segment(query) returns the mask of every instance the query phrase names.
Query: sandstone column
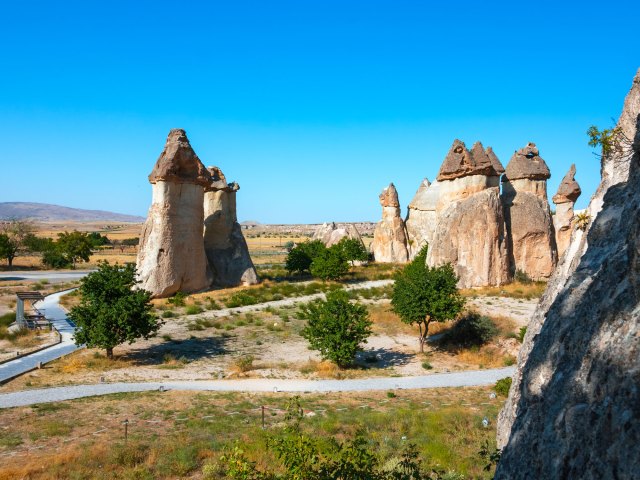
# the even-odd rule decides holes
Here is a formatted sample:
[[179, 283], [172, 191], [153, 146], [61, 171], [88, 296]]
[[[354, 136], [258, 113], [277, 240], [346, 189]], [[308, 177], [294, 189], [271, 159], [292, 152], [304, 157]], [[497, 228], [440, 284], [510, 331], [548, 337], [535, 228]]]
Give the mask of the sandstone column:
[[414, 197], [408, 206], [407, 215], [405, 223], [407, 233], [409, 258], [411, 260], [416, 256], [425, 245], [430, 245], [436, 223], [436, 206], [438, 202], [439, 189], [440, 185], [437, 181], [431, 183], [425, 178], [419, 187]]
[[407, 237], [404, 222], [401, 216], [400, 206], [397, 191], [393, 183], [383, 190], [379, 197], [380, 203], [383, 210], [382, 219], [377, 225], [374, 232], [374, 237], [371, 248], [375, 261], [382, 263], [404, 263], [408, 262]]
[[165, 147], [149, 176], [149, 181], [152, 185], [152, 202], [142, 233], [137, 261], [137, 271], [141, 282], [140, 287], [149, 291], [156, 297], [167, 297], [179, 291], [186, 292], [196, 292], [208, 288], [211, 282], [202, 239], [203, 229], [203, 209], [204, 189], [210, 182], [209, 174], [193, 150], [183, 129], [174, 129], [169, 132]]
[[478, 141], [470, 152], [462, 141], [455, 140], [440, 169], [437, 179], [440, 186], [436, 211], [437, 220], [427, 257], [427, 263], [431, 266], [438, 266], [447, 263], [451, 263], [460, 279], [458, 284], [462, 288], [503, 284], [510, 281], [505, 221], [499, 190], [499, 182], [501, 165], [491, 158]]
[[211, 182], [206, 188], [204, 196], [204, 245], [206, 254], [213, 277], [213, 283], [218, 286], [227, 287], [242, 285], [250, 285], [258, 283], [258, 277], [247, 247], [246, 241], [242, 233], [242, 229], [237, 220], [236, 201], [236, 193], [240, 188], [238, 184], [232, 183], [227, 184], [226, 179], [221, 170], [216, 167], [209, 167], [208, 171], [211, 177]]
[[513, 272], [520, 271], [535, 280], [549, 279], [557, 263], [557, 251], [554, 228], [547, 196], [546, 180], [551, 176], [547, 165], [539, 155], [539, 151], [534, 143], [530, 143], [515, 153], [506, 168], [505, 175], [507, 181], [503, 183], [503, 199], [506, 209], [507, 227], [511, 243], [511, 267]]
[[569, 170], [563, 179], [559, 187], [557, 192], [552, 199], [556, 207], [556, 212], [553, 219], [556, 236], [556, 243], [558, 251], [558, 257], [561, 258], [569, 244], [573, 228], [574, 208], [575, 202], [582, 192], [579, 185], [574, 179], [576, 171], [575, 164], [572, 164]]

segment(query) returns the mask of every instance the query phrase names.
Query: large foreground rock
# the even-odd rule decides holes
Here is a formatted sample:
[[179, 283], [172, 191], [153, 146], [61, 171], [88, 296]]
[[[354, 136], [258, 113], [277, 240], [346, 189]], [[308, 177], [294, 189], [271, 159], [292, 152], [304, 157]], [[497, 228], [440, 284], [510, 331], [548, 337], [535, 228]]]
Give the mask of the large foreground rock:
[[392, 183], [383, 190], [379, 197], [380, 203], [383, 210], [382, 219], [375, 227], [374, 238], [370, 248], [376, 262], [385, 263], [404, 263], [408, 262], [407, 236], [404, 222], [401, 216], [398, 194], [395, 187]]
[[186, 292], [194, 292], [206, 289], [211, 284], [211, 277], [206, 258], [202, 239], [203, 231], [203, 211], [204, 187], [210, 183], [210, 176], [191, 147], [184, 130], [174, 129], [169, 132], [165, 147], [148, 178], [152, 186], [152, 202], [141, 236], [137, 261], [137, 269], [141, 288], [148, 290], [156, 297], [164, 297], [172, 295], [179, 291]]
[[640, 470], [640, 291], [640, 138], [640, 70], [627, 99], [619, 123], [634, 140], [633, 150], [603, 159], [601, 183], [586, 211], [593, 219], [586, 230], [574, 229], [569, 247], [553, 275], [529, 326], [520, 352], [511, 390], [498, 422], [498, 447], [505, 447], [496, 475], [498, 479], [536, 478], [633, 479]]
[[204, 199], [204, 245], [207, 258], [213, 277], [214, 286], [229, 287], [244, 285], [250, 285], [258, 283], [258, 276], [249, 253], [247, 245], [240, 225], [237, 220], [236, 199], [236, 193], [240, 188], [237, 183], [227, 183], [226, 178], [218, 167], [208, 167], [212, 181], [205, 190]]

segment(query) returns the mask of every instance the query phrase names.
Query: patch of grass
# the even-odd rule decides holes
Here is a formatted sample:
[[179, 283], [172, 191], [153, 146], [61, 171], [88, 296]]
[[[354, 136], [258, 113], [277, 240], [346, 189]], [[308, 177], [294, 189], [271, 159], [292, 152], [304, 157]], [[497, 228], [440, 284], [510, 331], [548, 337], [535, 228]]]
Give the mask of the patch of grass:
[[171, 318], [175, 317], [175, 312], [171, 310], [167, 310], [163, 312], [161, 316], [163, 317], [161, 318]]
[[461, 294], [467, 297], [481, 296], [506, 297], [520, 299], [533, 299], [541, 297], [546, 287], [546, 282], [533, 282], [526, 284], [517, 281], [510, 284], [494, 287], [484, 287], [461, 290]]
[[186, 315], [193, 315], [198, 314], [203, 312], [203, 309], [199, 306], [194, 304], [192, 305], [188, 305], [185, 310]]
[[525, 326], [524, 326], [520, 328], [518, 334], [517, 333], [517, 338], [520, 343], [523, 343], [524, 339], [525, 336], [527, 331], [527, 327]]

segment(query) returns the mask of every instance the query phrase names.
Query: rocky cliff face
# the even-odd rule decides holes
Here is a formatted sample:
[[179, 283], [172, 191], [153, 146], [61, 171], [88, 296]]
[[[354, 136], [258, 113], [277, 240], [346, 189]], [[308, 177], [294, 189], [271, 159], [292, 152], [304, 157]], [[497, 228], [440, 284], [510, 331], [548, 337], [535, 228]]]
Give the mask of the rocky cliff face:
[[142, 233], [137, 261], [137, 271], [141, 282], [140, 287], [149, 291], [156, 297], [164, 297], [172, 295], [179, 291], [192, 292], [206, 289], [211, 284], [211, 276], [208, 268], [202, 239], [203, 231], [203, 212], [204, 186], [210, 182], [210, 176], [191, 147], [183, 129], [170, 130], [165, 147], [149, 177], [152, 187], [152, 202]]
[[634, 144], [624, 152], [602, 159], [602, 180], [587, 209], [592, 219], [586, 230], [574, 230], [569, 247], [553, 275], [528, 328], [518, 359], [518, 366], [508, 399], [498, 419], [498, 447], [504, 447], [503, 456], [496, 473], [498, 479], [527, 478], [636, 478], [640, 467], [640, 292], [640, 111], [640, 70], [628, 95], [619, 123]]
[[371, 250], [377, 262], [386, 263], [404, 263], [408, 262], [407, 236], [404, 222], [401, 216], [397, 190], [392, 183], [383, 190], [379, 197], [380, 203], [383, 210], [382, 219], [377, 225], [374, 234], [374, 238], [371, 246]]
[[576, 167], [573, 163], [559, 186], [557, 193], [553, 197], [553, 201], [556, 206], [556, 212], [553, 218], [558, 253], [558, 257], [561, 258], [568, 246], [570, 241], [573, 228], [574, 212], [574, 206], [575, 202], [581, 193], [580, 187], [575, 180]]
[[414, 197], [408, 207], [407, 216], [405, 221], [405, 225], [407, 233], [407, 247], [410, 261], [414, 258], [424, 246], [431, 243], [436, 224], [436, 208], [438, 201], [440, 184], [436, 181], [431, 183], [425, 178], [421, 183]]
[[505, 221], [502, 204], [500, 199], [498, 165], [487, 153], [479, 142], [469, 151], [463, 142], [456, 139], [444, 161], [437, 179], [440, 186], [436, 211], [436, 223], [427, 257], [427, 263], [431, 266], [436, 266], [451, 262], [459, 277], [459, 287], [466, 288], [475, 286], [500, 285], [510, 281]]
[[237, 220], [236, 203], [236, 193], [239, 189], [239, 185], [235, 183], [228, 184], [225, 177], [220, 169], [216, 167], [209, 167], [208, 171], [211, 177], [211, 182], [205, 190], [204, 199], [204, 245], [209, 267], [213, 276], [213, 285], [227, 287], [242, 285], [250, 285], [258, 283], [258, 277], [250, 256], [247, 245], [240, 226]]
[[512, 272], [520, 271], [525, 273], [534, 280], [549, 279], [557, 263], [557, 251], [554, 228], [546, 191], [546, 180], [550, 177], [550, 173], [535, 144], [530, 143], [515, 153], [506, 168], [505, 175], [507, 181], [503, 183], [503, 197], [508, 234], [510, 242], [511, 266]]

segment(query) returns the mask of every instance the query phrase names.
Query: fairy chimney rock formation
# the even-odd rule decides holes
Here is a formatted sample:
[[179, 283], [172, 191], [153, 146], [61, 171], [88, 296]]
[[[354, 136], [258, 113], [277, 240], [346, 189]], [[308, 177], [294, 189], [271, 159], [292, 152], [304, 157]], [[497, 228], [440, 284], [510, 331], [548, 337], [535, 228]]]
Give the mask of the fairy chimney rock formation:
[[425, 245], [431, 244], [431, 239], [435, 229], [436, 219], [436, 208], [438, 201], [440, 185], [437, 181], [431, 183], [425, 178], [421, 183], [414, 197], [408, 206], [407, 215], [405, 222], [407, 237], [407, 247], [410, 261], [414, 258]]
[[371, 250], [377, 262], [386, 263], [404, 263], [408, 261], [407, 238], [404, 221], [401, 217], [401, 213], [397, 190], [392, 183], [383, 190], [379, 197], [380, 203], [383, 210], [382, 215], [382, 219], [376, 226], [374, 233], [374, 238], [371, 246]]
[[499, 416], [497, 428], [498, 446], [503, 449], [495, 479], [531, 478], [636, 479], [640, 470], [640, 323], [640, 166], [640, 69], [624, 106], [618, 125], [626, 125], [631, 150], [625, 155], [602, 158], [601, 182], [586, 210], [592, 219], [584, 230], [574, 229], [569, 246], [548, 285], [529, 324], [518, 358], [518, 363], [507, 401]]
[[325, 223], [319, 226], [314, 233], [312, 240], [321, 240], [328, 248], [336, 244], [344, 238], [354, 238], [362, 243], [362, 239], [358, 231], [354, 225], [350, 224], [346, 224], [343, 226], [338, 227], [334, 221], [329, 223]]
[[556, 242], [559, 259], [563, 255], [570, 242], [573, 227], [574, 209], [574, 204], [581, 193], [581, 189], [575, 178], [576, 169], [573, 163], [569, 170], [561, 182], [557, 192], [552, 198], [553, 202], [556, 206], [556, 212], [553, 218], [556, 237]]
[[557, 251], [554, 228], [546, 190], [546, 181], [550, 176], [550, 172], [546, 164], [539, 154], [539, 150], [534, 143], [530, 143], [521, 149], [515, 152], [505, 171], [506, 180], [503, 184], [503, 198], [506, 210], [507, 229], [511, 243], [511, 266], [512, 272], [520, 271], [535, 280], [549, 279], [557, 263]]
[[431, 266], [436, 266], [451, 262], [459, 278], [459, 287], [464, 288], [477, 286], [498, 285], [506, 283], [510, 280], [505, 221], [499, 189], [499, 181], [501, 165], [493, 153], [489, 154], [478, 141], [470, 152], [462, 141], [455, 140], [441, 167], [438, 177], [439, 191], [436, 213], [436, 224], [427, 255], [427, 263]]
[[150, 291], [154, 297], [167, 297], [179, 291], [186, 292], [194, 292], [206, 289], [210, 284], [211, 279], [207, 264], [202, 238], [203, 232], [203, 210], [204, 188], [210, 184], [210, 175], [193, 150], [183, 129], [172, 129], [169, 134], [164, 149], [148, 178], [152, 186], [152, 203], [142, 232], [137, 260], [137, 269], [141, 288]]
[[213, 276], [213, 284], [217, 286], [228, 287], [243, 285], [250, 285], [258, 283], [257, 273], [250, 257], [246, 241], [243, 235], [241, 227], [237, 220], [236, 201], [236, 193], [240, 188], [237, 183], [227, 183], [225, 176], [218, 167], [208, 167], [211, 180], [205, 190], [204, 199], [204, 245], [209, 267]]

